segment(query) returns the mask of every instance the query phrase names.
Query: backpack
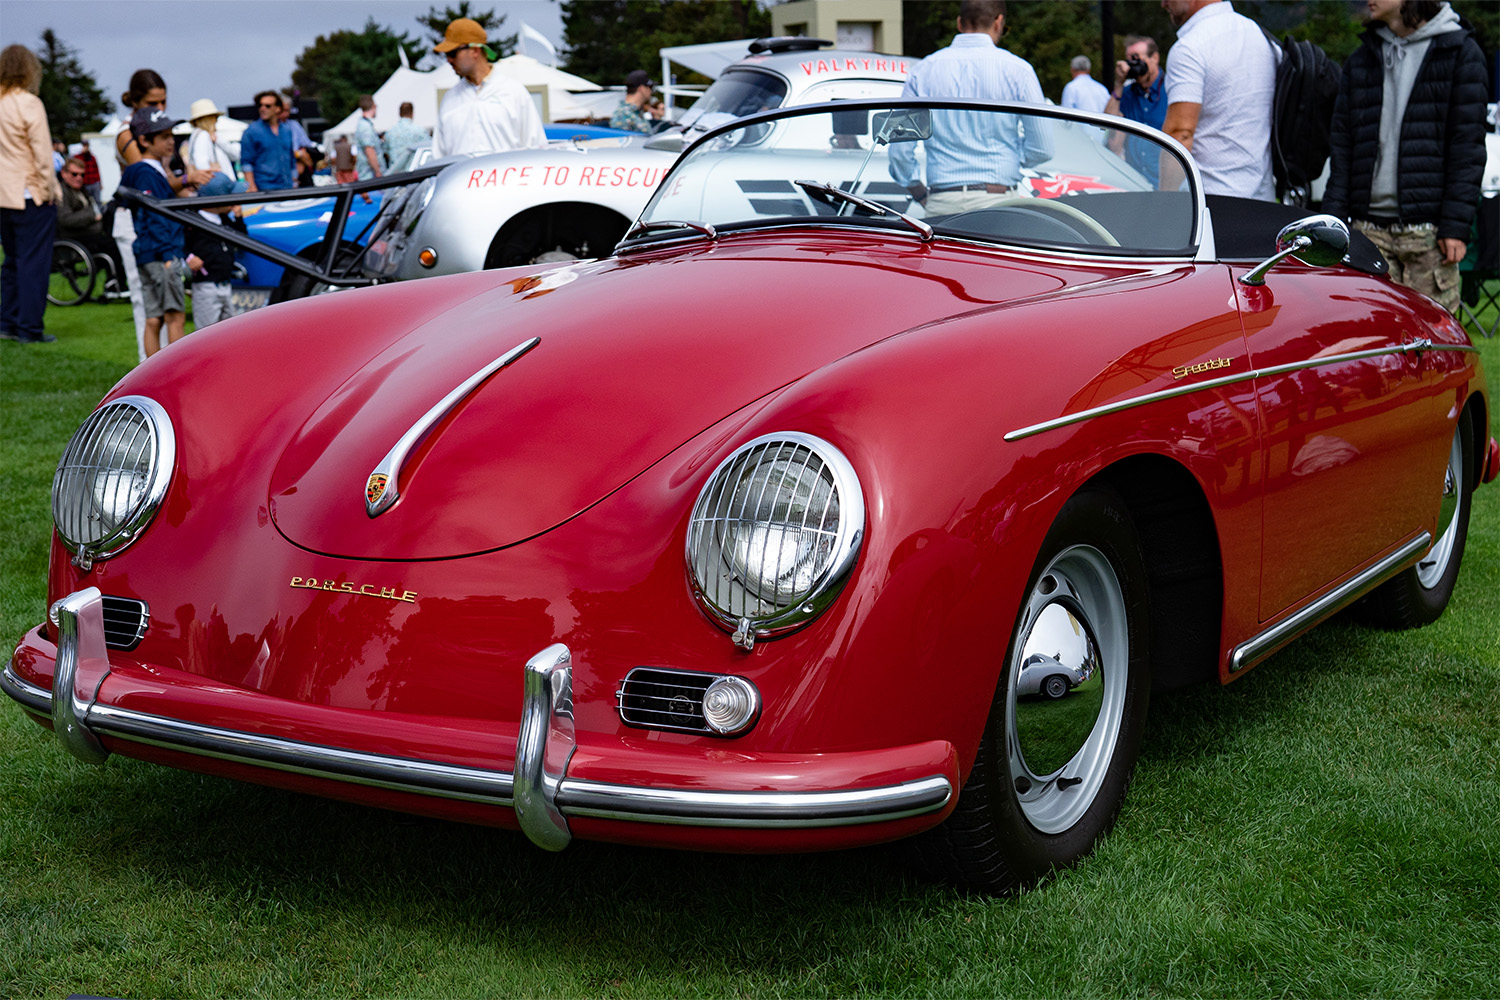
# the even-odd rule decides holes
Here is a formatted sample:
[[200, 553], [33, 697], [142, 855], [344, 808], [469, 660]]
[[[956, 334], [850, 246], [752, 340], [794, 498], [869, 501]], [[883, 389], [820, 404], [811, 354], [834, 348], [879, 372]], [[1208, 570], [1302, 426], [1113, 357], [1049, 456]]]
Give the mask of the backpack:
[[1331, 151], [1331, 122], [1340, 86], [1341, 68], [1316, 44], [1287, 36], [1283, 44], [1262, 28], [1266, 39], [1283, 53], [1276, 71], [1271, 128], [1271, 151], [1278, 198], [1286, 203], [1305, 207], [1310, 203], [1312, 182], [1323, 172]]
[[356, 170], [356, 162], [349, 137], [345, 135], [340, 135], [334, 139], [334, 169], [343, 172]]

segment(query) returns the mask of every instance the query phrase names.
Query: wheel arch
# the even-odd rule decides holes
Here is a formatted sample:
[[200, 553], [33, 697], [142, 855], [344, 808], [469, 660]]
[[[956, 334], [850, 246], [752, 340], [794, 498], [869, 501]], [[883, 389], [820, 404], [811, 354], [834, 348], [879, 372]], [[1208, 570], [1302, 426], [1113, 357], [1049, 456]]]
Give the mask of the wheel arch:
[[1459, 419], [1470, 419], [1472, 428], [1473, 453], [1470, 457], [1473, 464], [1472, 479], [1475, 491], [1484, 480], [1488, 449], [1488, 443], [1490, 439], [1489, 426], [1488, 402], [1483, 392], [1473, 392], [1465, 403]]
[[1123, 459], [1098, 472], [1090, 482], [1106, 484], [1122, 496], [1136, 524], [1148, 579], [1153, 690], [1168, 691], [1217, 678], [1223, 619], [1223, 565], [1217, 525], [1202, 487], [1186, 467], [1167, 457], [1149, 453]]
[[553, 202], [534, 206], [517, 213], [506, 221], [495, 234], [486, 252], [484, 267], [490, 269], [509, 265], [502, 260], [502, 249], [516, 235], [531, 226], [539, 226], [542, 231], [542, 242], [550, 242], [552, 233], [559, 227], [568, 226], [579, 227], [598, 234], [601, 242], [609, 244], [591, 248], [600, 256], [608, 253], [628, 229], [631, 220], [615, 209], [599, 204], [583, 202]]

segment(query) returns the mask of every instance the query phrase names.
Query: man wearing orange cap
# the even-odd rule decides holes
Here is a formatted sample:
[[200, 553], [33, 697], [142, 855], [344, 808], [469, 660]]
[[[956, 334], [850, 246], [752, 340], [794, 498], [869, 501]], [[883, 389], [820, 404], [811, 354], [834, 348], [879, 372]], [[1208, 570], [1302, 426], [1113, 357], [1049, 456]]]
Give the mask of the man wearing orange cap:
[[488, 46], [485, 29], [471, 18], [459, 18], [449, 24], [443, 41], [434, 47], [434, 51], [445, 55], [460, 79], [443, 97], [433, 138], [435, 156], [442, 157], [456, 154], [502, 152], [507, 150], [545, 147], [547, 141], [542, 122], [527, 90], [515, 80], [494, 71], [490, 60], [497, 56]]

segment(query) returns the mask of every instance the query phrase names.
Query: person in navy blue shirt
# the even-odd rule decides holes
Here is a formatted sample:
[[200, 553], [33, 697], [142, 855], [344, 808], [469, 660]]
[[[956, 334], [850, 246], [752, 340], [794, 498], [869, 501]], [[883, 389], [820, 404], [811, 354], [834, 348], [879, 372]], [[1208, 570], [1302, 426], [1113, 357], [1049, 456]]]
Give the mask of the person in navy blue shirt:
[[244, 130], [241, 140], [241, 168], [249, 191], [266, 191], [292, 188], [296, 186], [295, 152], [293, 130], [279, 120], [284, 103], [280, 94], [272, 89], [256, 94], [255, 100], [259, 119]]
[[[1164, 76], [1160, 69], [1160, 55], [1156, 42], [1150, 36], [1128, 35], [1125, 47], [1126, 60], [1116, 62], [1115, 87], [1106, 112], [1160, 129], [1164, 123], [1167, 106], [1164, 91]], [[1160, 148], [1148, 139], [1115, 133], [1110, 146], [1118, 153], [1119, 139], [1125, 139], [1124, 148], [1127, 162], [1147, 177], [1154, 188], [1158, 182]]]
[[[148, 358], [161, 349], [160, 331], [165, 324], [168, 344], [179, 340], [185, 333], [184, 238], [182, 225], [161, 214], [138, 206], [133, 209], [135, 233], [133, 250], [140, 278], [145, 317], [144, 348]], [[134, 113], [129, 127], [141, 152], [141, 159], [127, 167], [121, 175], [120, 186], [137, 190], [164, 201], [173, 200], [174, 192], [165, 164], [174, 152], [175, 144], [171, 131], [179, 122], [162, 109], [141, 108]]]

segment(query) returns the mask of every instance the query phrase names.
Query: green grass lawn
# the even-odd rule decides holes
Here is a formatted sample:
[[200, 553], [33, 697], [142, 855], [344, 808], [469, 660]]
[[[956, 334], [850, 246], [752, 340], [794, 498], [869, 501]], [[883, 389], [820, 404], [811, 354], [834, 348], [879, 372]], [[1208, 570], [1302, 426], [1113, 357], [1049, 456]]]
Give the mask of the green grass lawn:
[[[1116, 831], [1079, 868], [1013, 900], [970, 899], [911, 875], [899, 847], [816, 856], [736, 857], [684, 854], [582, 843], [551, 856], [512, 833], [422, 820], [177, 771], [113, 756], [103, 768], [79, 764], [5, 698], [0, 706], [0, 996], [584, 996], [923, 996], [1496, 997], [1500, 986], [1500, 483], [1478, 492], [1458, 594], [1443, 620], [1420, 631], [1387, 635], [1340, 620], [1322, 626], [1228, 688], [1200, 688], [1157, 699], [1135, 783]], [[67, 436], [134, 359], [129, 307], [91, 305], [47, 314], [53, 346], [0, 345], [0, 637], [10, 643], [43, 616], [51, 473]], [[1500, 340], [1480, 342], [1497, 402]]]

